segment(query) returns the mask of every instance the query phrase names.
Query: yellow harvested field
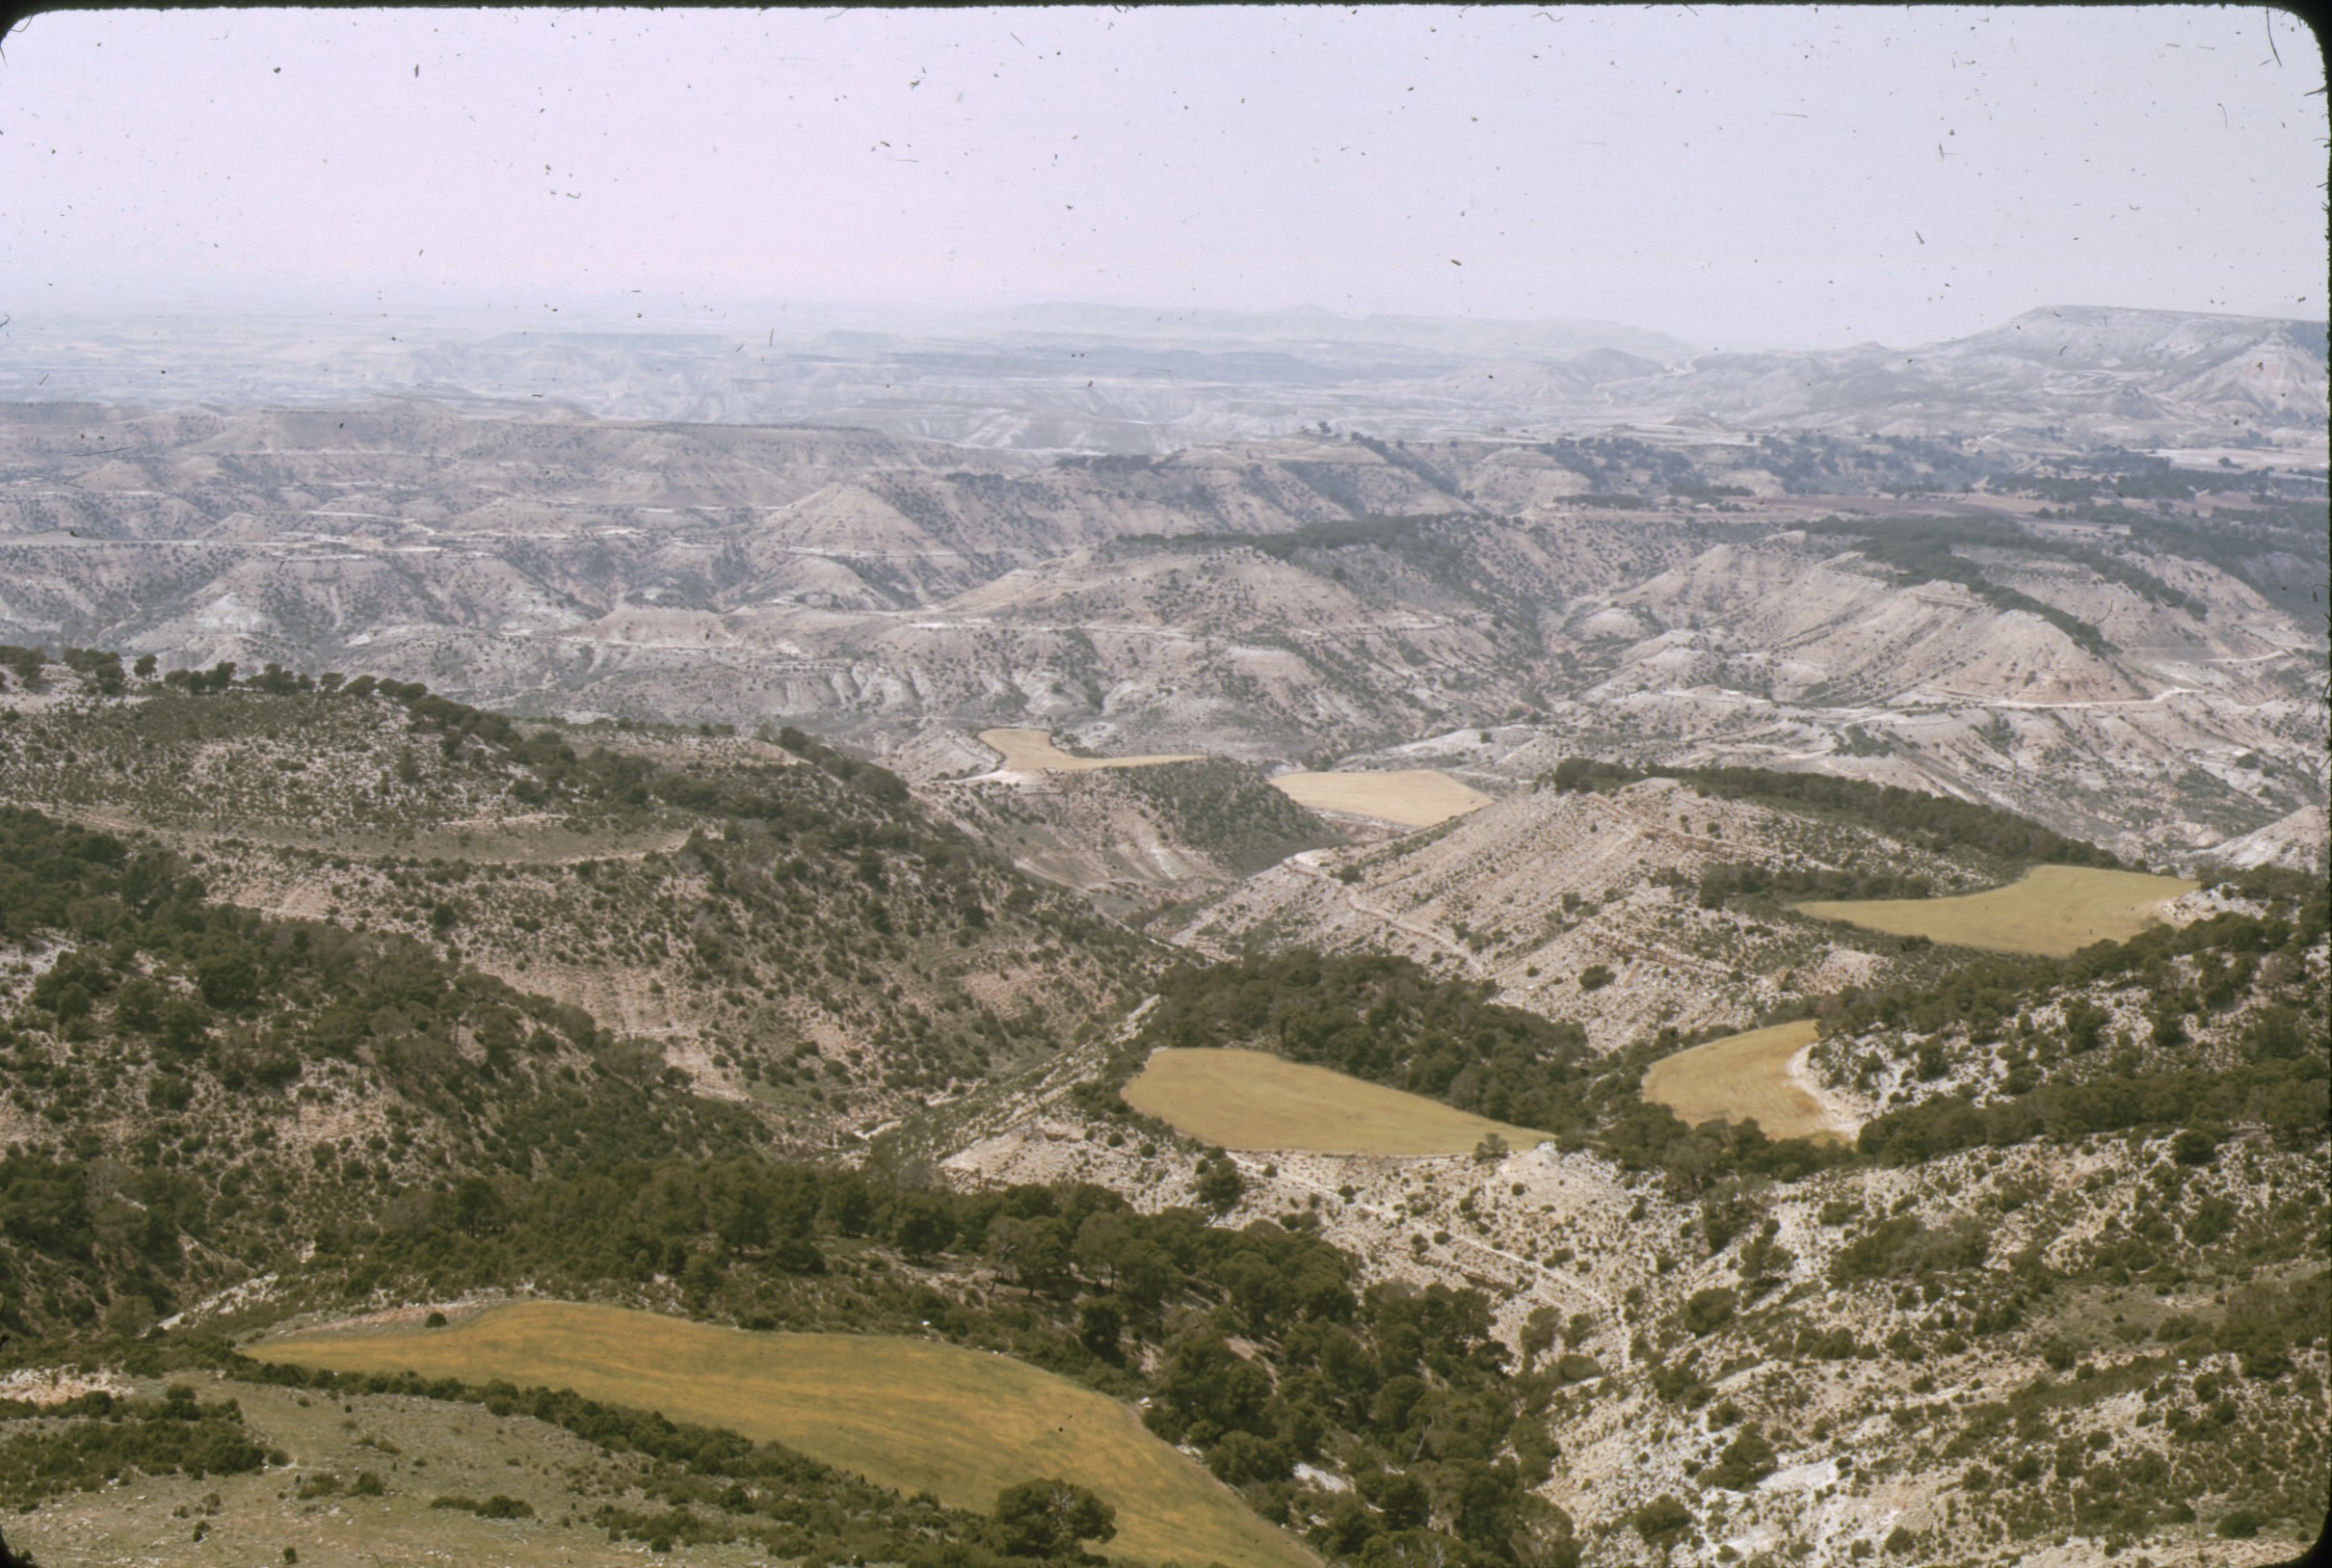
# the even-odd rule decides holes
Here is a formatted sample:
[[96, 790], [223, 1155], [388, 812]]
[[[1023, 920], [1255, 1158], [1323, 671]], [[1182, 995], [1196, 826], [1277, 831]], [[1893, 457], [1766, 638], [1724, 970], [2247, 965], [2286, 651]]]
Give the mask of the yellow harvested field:
[[1044, 771], [1086, 771], [1145, 766], [1205, 759], [1200, 754], [1150, 755], [1117, 757], [1089, 757], [1071, 755], [1056, 748], [1047, 731], [1030, 728], [996, 728], [979, 731], [979, 741], [1001, 754], [1005, 769], [1018, 772]]
[[1138, 1111], [1165, 1121], [1188, 1135], [1227, 1149], [1416, 1156], [1469, 1154], [1489, 1135], [1497, 1135], [1512, 1149], [1529, 1149], [1551, 1134], [1475, 1116], [1438, 1102], [1369, 1083], [1346, 1075], [1254, 1050], [1203, 1049], [1155, 1050], [1122, 1095]]
[[2040, 865], [2014, 884], [1977, 893], [1928, 899], [1807, 902], [1795, 906], [1803, 914], [1897, 936], [1922, 936], [1936, 942], [1984, 949], [2064, 958], [2100, 941], [2123, 942], [2162, 921], [2161, 905], [2199, 887], [2191, 880], [2089, 867]]
[[1314, 810], [1367, 816], [1410, 827], [1429, 827], [1490, 804], [1490, 797], [1440, 772], [1428, 769], [1387, 772], [1285, 773], [1268, 781], [1299, 804]]
[[1680, 1051], [1654, 1063], [1646, 1072], [1641, 1092], [1644, 1099], [1668, 1106], [1684, 1122], [1695, 1125], [1717, 1120], [1736, 1123], [1753, 1119], [1768, 1137], [1845, 1137], [1854, 1129], [1835, 1124], [1821, 1105], [1788, 1071], [1789, 1059], [1816, 1039], [1815, 1025], [1809, 1020], [1747, 1031]]
[[502, 1306], [443, 1328], [358, 1328], [300, 1334], [249, 1347], [260, 1359], [342, 1371], [395, 1372], [570, 1390], [586, 1397], [787, 1445], [826, 1463], [907, 1493], [927, 1489], [950, 1504], [986, 1513], [1002, 1488], [1038, 1476], [1058, 1476], [1089, 1487], [1116, 1505], [1119, 1530], [1107, 1553], [1149, 1561], [1221, 1562], [1232, 1568], [1312, 1568], [1309, 1551], [1263, 1522], [1205, 1470], [1144, 1428], [1131, 1410], [1114, 1400], [1006, 1357], [918, 1340], [871, 1336], [753, 1333], [621, 1309], [572, 1303], [526, 1302]]

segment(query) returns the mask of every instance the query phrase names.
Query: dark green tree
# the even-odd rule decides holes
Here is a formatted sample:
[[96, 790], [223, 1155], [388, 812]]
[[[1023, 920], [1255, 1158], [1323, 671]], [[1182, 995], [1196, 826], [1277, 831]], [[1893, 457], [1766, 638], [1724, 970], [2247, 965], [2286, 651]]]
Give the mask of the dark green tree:
[[1245, 1184], [1234, 1163], [1222, 1151], [1214, 1151], [1201, 1160], [1197, 1170], [1196, 1194], [1202, 1204], [1217, 1215], [1227, 1211], [1237, 1203], [1245, 1189]]
[[995, 1548], [1008, 1555], [1042, 1558], [1083, 1558], [1080, 1541], [1105, 1542], [1116, 1536], [1115, 1508], [1090, 1490], [1068, 1481], [1049, 1477], [1030, 1480], [999, 1491], [992, 1522]]

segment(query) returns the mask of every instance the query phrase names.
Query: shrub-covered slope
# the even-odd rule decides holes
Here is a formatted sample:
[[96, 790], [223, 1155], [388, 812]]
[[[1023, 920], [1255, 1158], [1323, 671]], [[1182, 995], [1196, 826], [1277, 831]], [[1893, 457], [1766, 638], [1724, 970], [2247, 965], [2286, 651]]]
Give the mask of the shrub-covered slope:
[[393, 935], [591, 1013], [607, 1026], [649, 1042], [706, 1093], [753, 1105], [778, 1135], [823, 1147], [839, 1128], [877, 1121], [1047, 1053], [1149, 968], [1153, 946], [1066, 895], [1021, 876], [998, 854], [919, 810], [896, 777], [789, 731], [766, 741], [677, 731], [514, 722], [391, 681], [309, 682], [275, 672], [173, 682], [132, 680], [126, 697], [103, 697], [52, 666], [52, 698], [0, 710], [0, 797], [98, 825], [148, 828], [179, 846], [216, 897], [368, 934]]

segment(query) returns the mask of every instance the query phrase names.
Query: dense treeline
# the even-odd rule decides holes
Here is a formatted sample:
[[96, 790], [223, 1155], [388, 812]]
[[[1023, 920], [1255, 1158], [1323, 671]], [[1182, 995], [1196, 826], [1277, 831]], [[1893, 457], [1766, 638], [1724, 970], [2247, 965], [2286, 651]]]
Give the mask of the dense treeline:
[[[1937, 852], [1977, 854], [2008, 867], [2049, 864], [2123, 869], [2125, 864], [2104, 849], [2063, 836], [2011, 812], [1949, 797], [1836, 776], [1739, 767], [1640, 767], [1576, 757], [1566, 758], [1539, 781], [1559, 790], [1603, 792], [1650, 778], [1679, 779], [1703, 795], [1794, 811], [1853, 825]], [[1720, 899], [1734, 892], [1795, 892], [1787, 873], [1767, 875], [1744, 865], [1732, 868], [1711, 886]], [[1854, 872], [1856, 883], [1909, 889], [1924, 881], [1881, 870]], [[1848, 884], [1821, 879], [1848, 873], [1805, 873], [1824, 890]], [[1916, 892], [1892, 891], [1881, 896], [1921, 896]], [[1823, 890], [1817, 896], [1850, 896]]]
[[[1967, 518], [1921, 519], [1910, 536], [1880, 535], [1868, 520], [1829, 519], [1813, 526], [1812, 532], [1863, 538], [1865, 553], [1889, 564], [1931, 575], [1934, 580], [1958, 581], [1988, 598], [1994, 594], [2010, 595], [2014, 592], [1968, 580], [1974, 568], [1949, 552], [1970, 547], [2019, 553], [2076, 565], [2099, 578], [2128, 588], [2152, 604], [2179, 609], [2200, 620], [2207, 612], [2204, 603], [2130, 561], [2071, 539], [2027, 531], [2002, 522]], [[2109, 481], [2120, 493], [2175, 496], [2187, 483], [2165, 472], [2150, 480], [2133, 474], [2116, 475]], [[1938, 556], [1949, 556], [1949, 565], [1939, 562]]]
[[[119, 655], [112, 651], [67, 646], [62, 650], [58, 660], [92, 682], [103, 695], [116, 695], [125, 688], [127, 678]], [[13, 676], [17, 683], [29, 689], [39, 687], [47, 659], [43, 649], [14, 645], [0, 645], [0, 670]], [[150, 656], [140, 661], [140, 674], [150, 674], [154, 663]], [[0, 674], [0, 689], [7, 689], [7, 676]]]
[[[1876, 833], [1941, 853], [1986, 859], [2005, 873], [2031, 865], [2093, 865], [2122, 871], [2122, 862], [2108, 852], [1989, 805], [1815, 772], [1773, 772], [1764, 768], [1644, 768], [1568, 755], [1538, 782], [1562, 791], [1601, 793], [1647, 780], [1680, 780], [1705, 797], [1765, 805]], [[1930, 877], [1879, 864], [1829, 869], [1824, 865], [1791, 865], [1776, 869], [1751, 864], [1719, 864], [1700, 872], [1700, 908], [1714, 910], [1736, 898], [1926, 898], [1937, 890]]]
[[1978, 1106], [1954, 1096], [1883, 1113], [1865, 1126], [1858, 1140], [1861, 1151], [1891, 1164], [1912, 1163], [1969, 1148], [2001, 1147], [2043, 1136], [2063, 1139], [2139, 1129], [2223, 1128], [2245, 1121], [2314, 1135], [2324, 1128], [2327, 1079], [2323, 1062], [2315, 1059], [2248, 1063], [2231, 1069], [2152, 1073], [2131, 1077], [2044, 1083], [2014, 1099]]
[[2124, 863], [2098, 846], [2065, 837], [2012, 812], [1950, 797], [1848, 778], [1741, 767], [1682, 769], [1675, 775], [1712, 796], [1850, 819], [1878, 833], [1941, 849], [1965, 850], [2010, 862], [2121, 868]]
[[1924, 898], [1934, 895], [1936, 888], [1932, 877], [1889, 866], [1862, 867], [1851, 869], [1797, 865], [1769, 868], [1755, 863], [1717, 863], [1705, 866], [1695, 882], [1696, 901], [1701, 908], [1714, 910], [1748, 901], [1766, 900], [1783, 903], [1815, 900], [1862, 900]]
[[[1488, 986], [1435, 978], [1406, 959], [1297, 951], [1174, 970], [1160, 982], [1157, 1005], [1082, 1097], [1094, 1111], [1129, 1115], [1117, 1094], [1153, 1049], [1203, 1047], [1260, 1049], [1554, 1134], [1569, 1147], [1596, 1148], [1630, 1169], [1662, 1171], [1681, 1193], [1697, 1193], [1730, 1174], [1793, 1180], [1856, 1156], [1905, 1164], [1973, 1147], [2122, 1130], [2264, 1125], [2299, 1136], [2321, 1130], [2326, 1119], [2328, 1063], [2321, 1009], [2257, 988], [2264, 960], [2280, 953], [2292, 974], [2326, 938], [2326, 891], [2311, 879], [2268, 868], [2228, 880], [2229, 889], [2261, 902], [2262, 915], [2227, 913], [2182, 927], [2156, 927], [2124, 943], [2099, 943], [2067, 960], [1982, 954], [1935, 981], [1848, 992], [1821, 1002], [1825, 1036], [1900, 1029], [1930, 1035], [1957, 1028], [1975, 1046], [1989, 1046], [2036, 1009], [2058, 1008], [2061, 1035], [2022, 1048], [2010, 1098], [1981, 1106], [1950, 1096], [1883, 1112], [1865, 1126], [1855, 1152], [1805, 1139], [1770, 1140], [1753, 1124], [1689, 1126], [1638, 1094], [1643, 1067], [1687, 1043], [1669, 1031], [1601, 1059], [1586, 1051], [1578, 1029], [1493, 1002]], [[2137, 981], [2150, 986], [2149, 1017], [2157, 1044], [2184, 1042], [2188, 1020], [2256, 1001], [2235, 1063], [2110, 1070], [2100, 1037], [2106, 1015], [2083, 997], [2085, 988]], [[2019, 819], [1976, 810], [1944, 817], [1956, 840], [2077, 854], [2089, 846], [2015, 837]]]
[[[1569, 1522], [1529, 1495], [1554, 1458], [1542, 1424], [1522, 1419], [1544, 1407], [1553, 1386], [1544, 1374], [1512, 1375], [1479, 1291], [1386, 1284], [1361, 1289], [1357, 1260], [1317, 1236], [1310, 1211], [1229, 1229], [1187, 1208], [1143, 1215], [1107, 1188], [1069, 1184], [969, 1193], [894, 1183], [860, 1172], [687, 1156], [462, 1179], [321, 1229], [308, 1261], [277, 1260], [290, 1290], [311, 1299], [428, 1298], [526, 1279], [557, 1295], [623, 1300], [669, 1290], [690, 1313], [760, 1328], [811, 1327], [930, 1335], [1011, 1354], [1148, 1406], [1146, 1419], [1161, 1435], [1198, 1449], [1209, 1467], [1270, 1517], [1293, 1521], [1293, 1466], [1306, 1459], [1341, 1467], [1360, 1487], [1318, 1534], [1340, 1556], [1389, 1564], [1428, 1551], [1454, 1564], [1565, 1561]], [[790, 1555], [801, 1520], [735, 1516], [676, 1472], [663, 1513], [609, 1515], [601, 1521], [618, 1533], [675, 1541], [750, 1536]], [[110, 1342], [129, 1370], [155, 1369], [176, 1335]], [[91, 1341], [14, 1339], [9, 1352], [34, 1362], [88, 1353]], [[23, 1213], [55, 1170], [0, 1172]]]
[[[1834, 1141], [1799, 1137], [1768, 1138], [1753, 1119], [1736, 1124], [1718, 1121], [1689, 1126], [1665, 1105], [1634, 1099], [1619, 1099], [1616, 1113], [1584, 1143], [1630, 1171], [1660, 1171], [1672, 1195], [1686, 1198], [1702, 1195], [1733, 1176], [1794, 1181], [1851, 1159], [1851, 1152]], [[1651, 1050], [1630, 1051], [1640, 1064], [1669, 1052], [1656, 1042]], [[1641, 1077], [1639, 1064], [1625, 1073], [1624, 1082], [1630, 1091]]]
[[1201, 848], [1242, 876], [1261, 870], [1299, 851], [1336, 841], [1319, 817], [1273, 787], [1253, 769], [1225, 757], [1120, 770], [1115, 779], [1127, 790], [1148, 803], [1171, 828], [1175, 839]]
[[1644, 1067], [1688, 1043], [1671, 1029], [1607, 1057], [1590, 1052], [1580, 1027], [1497, 1002], [1488, 984], [1436, 977], [1407, 958], [1365, 954], [1327, 955], [1299, 949], [1208, 966], [1186, 966], [1162, 977], [1151, 1015], [1097, 1079], [1078, 1090], [1089, 1108], [1108, 1115], [1129, 1115], [1118, 1093], [1153, 1049], [1258, 1048], [1513, 1124], [1546, 1130], [1568, 1147], [1594, 1148], [1630, 1170], [1662, 1170], [1682, 1191], [1693, 1192], [1726, 1171], [1790, 1179], [1835, 1164], [1842, 1152], [1805, 1139], [1768, 1140], [1754, 1124], [1688, 1126], [1664, 1106], [1644, 1102], [1638, 1092]]
[[93, 1492], [131, 1476], [181, 1474], [199, 1479], [207, 1475], [247, 1474], [289, 1462], [281, 1452], [270, 1452], [252, 1440], [234, 1400], [200, 1402], [189, 1387], [173, 1383], [160, 1399], [119, 1398], [101, 1390], [45, 1406], [0, 1398], [0, 1499], [16, 1507], [28, 1507], [49, 1498], [74, 1492]]
[[2223, 571], [2257, 581], [2269, 574], [2261, 570], [2277, 553], [2294, 556], [2314, 569], [2307, 575], [2320, 582], [2327, 552], [2325, 500], [2320, 494], [2308, 498], [2278, 498], [2261, 494], [2250, 508], [2215, 510], [2207, 520], [2180, 518], [2116, 505], [2090, 509], [2104, 520], [2126, 527], [2134, 543], [2209, 563]]

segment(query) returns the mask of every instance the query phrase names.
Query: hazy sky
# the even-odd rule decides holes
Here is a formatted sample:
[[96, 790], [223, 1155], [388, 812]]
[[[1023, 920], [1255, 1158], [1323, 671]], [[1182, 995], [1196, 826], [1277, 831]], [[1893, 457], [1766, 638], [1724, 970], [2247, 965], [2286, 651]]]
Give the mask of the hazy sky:
[[2056, 303], [2322, 316], [2325, 269], [2323, 64], [2307, 30], [2266, 9], [1521, 9], [1517, 8], [754, 12], [123, 12], [38, 15], [8, 37], [0, 68], [0, 311], [295, 301], [399, 313], [460, 299], [517, 321], [620, 298], [664, 322], [755, 303], [849, 301], [989, 306], [1057, 300], [1224, 308], [1615, 320], [1672, 331], [1698, 347], [1933, 340]]

